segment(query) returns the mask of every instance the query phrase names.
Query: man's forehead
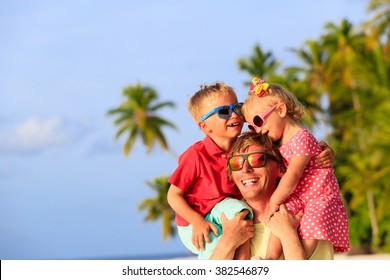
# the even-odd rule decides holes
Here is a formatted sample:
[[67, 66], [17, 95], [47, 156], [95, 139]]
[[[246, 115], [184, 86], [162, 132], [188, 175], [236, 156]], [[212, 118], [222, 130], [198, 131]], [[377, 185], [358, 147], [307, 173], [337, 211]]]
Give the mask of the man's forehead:
[[256, 152], [268, 152], [265, 149], [265, 147], [257, 143], [248, 143], [248, 144], [243, 147], [243, 148], [238, 151], [239, 153]]

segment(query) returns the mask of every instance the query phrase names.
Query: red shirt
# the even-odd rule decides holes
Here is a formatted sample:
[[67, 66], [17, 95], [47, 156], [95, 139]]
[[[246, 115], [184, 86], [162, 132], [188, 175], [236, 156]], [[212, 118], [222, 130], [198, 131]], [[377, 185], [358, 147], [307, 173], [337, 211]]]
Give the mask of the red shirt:
[[[177, 168], [171, 176], [169, 182], [184, 191], [184, 198], [191, 207], [197, 212], [204, 216], [219, 202], [228, 197], [232, 197], [238, 199], [242, 198], [240, 192], [233, 182], [228, 180], [227, 171], [227, 161], [228, 153], [220, 149], [208, 135], [206, 138], [193, 144], [179, 158], [179, 163]], [[189, 223], [176, 213], [175, 223], [179, 226], [187, 226]]]

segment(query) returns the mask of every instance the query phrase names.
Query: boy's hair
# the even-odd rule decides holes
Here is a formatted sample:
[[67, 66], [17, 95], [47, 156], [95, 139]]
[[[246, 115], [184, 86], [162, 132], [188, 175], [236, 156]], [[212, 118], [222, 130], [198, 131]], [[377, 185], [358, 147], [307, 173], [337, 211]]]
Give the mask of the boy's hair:
[[204, 110], [204, 107], [211, 102], [211, 100], [221, 97], [230, 95], [235, 97], [237, 99], [236, 93], [233, 88], [223, 83], [217, 82], [212, 84], [206, 85], [201, 85], [200, 90], [195, 93], [189, 100], [187, 105], [189, 111], [191, 115], [197, 124], [199, 122]]
[[304, 107], [302, 103], [291, 93], [287, 90], [276, 84], [269, 84], [269, 88], [265, 91], [264, 95], [259, 96], [252, 90], [249, 91], [248, 96], [244, 103], [242, 110], [245, 114], [245, 110], [248, 108], [254, 109], [253, 105], [250, 101], [256, 98], [261, 98], [263, 96], [267, 96], [271, 97], [271, 102], [270, 106], [274, 105], [279, 102], [283, 102], [286, 106], [287, 110], [287, 115], [293, 120], [297, 122], [301, 121], [305, 114]]
[[[270, 153], [276, 157], [278, 166], [282, 172], [286, 172], [286, 168], [284, 164], [283, 158], [278, 148], [267, 135], [260, 134], [253, 131], [245, 131], [238, 137], [232, 148], [229, 153], [229, 158], [235, 155], [244, 153], [249, 150], [250, 147], [254, 145], [257, 146], [261, 146], [264, 148], [264, 152]], [[232, 172], [228, 167], [228, 176], [231, 181], [232, 179]]]

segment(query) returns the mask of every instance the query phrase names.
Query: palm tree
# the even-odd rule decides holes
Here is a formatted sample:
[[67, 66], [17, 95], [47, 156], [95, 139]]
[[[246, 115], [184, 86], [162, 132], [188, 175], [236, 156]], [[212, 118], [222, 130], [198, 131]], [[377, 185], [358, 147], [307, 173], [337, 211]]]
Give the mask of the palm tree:
[[[265, 80], [271, 80], [276, 75], [276, 71], [280, 65], [276, 60], [271, 52], [264, 52], [260, 45], [255, 45], [252, 56], [248, 58], [242, 58], [238, 60], [238, 65], [240, 70], [245, 71], [251, 76], [249, 77], [255, 77], [255, 76], [263, 78]], [[250, 85], [250, 82], [247, 82], [246, 85]]]
[[[116, 134], [115, 139], [127, 133], [127, 139], [123, 147], [123, 151], [126, 156], [129, 155], [136, 141], [138, 136], [141, 137], [143, 143], [146, 147], [149, 154], [153, 148], [155, 143], [159, 143], [162, 148], [177, 158], [176, 154], [172, 152], [162, 131], [162, 127], [167, 126], [176, 129], [175, 125], [157, 115], [157, 111], [166, 107], [174, 107], [174, 102], [158, 102], [158, 96], [155, 90], [149, 87], [145, 87], [139, 84], [125, 88], [122, 92], [126, 100], [118, 107], [108, 111], [108, 115], [114, 115], [117, 117], [114, 122], [119, 128]], [[167, 176], [161, 176], [146, 184], [156, 191], [156, 197], [142, 200], [139, 205], [139, 210], [146, 210], [146, 215], [145, 220], [155, 221], [162, 216], [163, 221], [163, 238], [165, 239], [175, 234], [175, 230], [172, 224], [174, 214], [167, 201], [167, 193], [169, 185]]]
[[304, 65], [301, 67], [290, 67], [286, 69], [287, 71], [302, 75], [302, 74], [308, 83], [309, 87], [316, 90], [320, 95], [327, 91], [328, 85], [329, 84], [327, 80], [329, 78], [326, 72], [327, 66], [327, 54], [322, 47], [318, 41], [311, 40], [307, 40], [303, 48], [291, 50], [300, 58]]
[[113, 115], [117, 116], [114, 122], [115, 125], [119, 127], [115, 137], [117, 139], [124, 134], [128, 134], [127, 139], [123, 147], [123, 151], [126, 156], [129, 155], [136, 141], [138, 136], [140, 136], [149, 153], [152, 150], [156, 142], [160, 144], [162, 148], [176, 157], [169, 147], [165, 137], [162, 131], [162, 127], [167, 126], [176, 129], [175, 125], [155, 114], [160, 109], [167, 107], [174, 107], [174, 102], [157, 102], [158, 96], [155, 90], [149, 87], [145, 87], [140, 84], [136, 85], [125, 88], [122, 93], [126, 100], [118, 107], [108, 111], [108, 115]]
[[147, 214], [146, 215], [145, 220], [154, 221], [161, 217], [162, 217], [162, 231], [164, 240], [171, 236], [175, 236], [175, 227], [173, 223], [174, 217], [174, 212], [170, 206], [167, 201], [167, 193], [170, 185], [168, 181], [169, 176], [162, 176], [157, 178], [156, 178], [151, 182], [146, 182], [147, 185], [153, 189], [157, 193], [156, 197], [152, 198], [144, 199], [139, 205], [139, 210], [145, 210]]
[[327, 116], [324, 113], [325, 109], [322, 103], [322, 98], [328, 90], [331, 76], [327, 71], [327, 58], [328, 56], [324, 49], [319, 42], [311, 40], [307, 40], [302, 48], [296, 49], [291, 49], [300, 59], [303, 64], [303, 66], [290, 67], [285, 70], [287, 75], [293, 75], [300, 79], [299, 82], [300, 85], [294, 92], [297, 96], [306, 106], [309, 113], [310, 123], [317, 123], [322, 122], [325, 128], [328, 124]]
[[367, 10], [370, 12], [374, 12], [374, 14], [370, 20], [366, 23], [365, 27], [369, 29], [369, 31], [375, 34], [379, 38], [382, 36], [387, 36], [387, 41], [389, 44], [390, 38], [390, 0], [371, 0], [368, 5]]
[[[363, 228], [371, 228], [371, 233], [358, 233], [361, 238], [375, 250], [379, 249], [383, 236], [389, 235], [389, 230], [380, 226], [380, 209], [389, 209], [383, 202], [383, 198], [390, 194], [389, 185], [384, 179], [388, 171], [384, 150], [378, 148], [387, 144], [388, 140], [383, 140], [385, 126], [381, 125], [379, 120], [384, 117], [383, 113], [388, 109], [389, 83], [389, 60], [386, 55], [383, 47], [378, 39], [377, 44], [366, 44], [373, 41], [373, 36], [369, 37], [361, 32], [354, 32], [353, 27], [346, 19], [338, 26], [331, 23], [326, 26], [327, 33], [322, 37], [322, 42], [329, 55], [329, 68], [334, 78], [328, 92], [330, 103], [330, 115], [334, 136], [339, 144], [336, 146], [340, 167], [335, 170], [342, 182], [342, 190], [349, 199], [351, 210], [351, 224]], [[370, 220], [369, 224], [362, 223], [362, 219]], [[363, 209], [368, 209], [367, 215], [363, 213]], [[382, 218], [387, 216], [382, 214]]]

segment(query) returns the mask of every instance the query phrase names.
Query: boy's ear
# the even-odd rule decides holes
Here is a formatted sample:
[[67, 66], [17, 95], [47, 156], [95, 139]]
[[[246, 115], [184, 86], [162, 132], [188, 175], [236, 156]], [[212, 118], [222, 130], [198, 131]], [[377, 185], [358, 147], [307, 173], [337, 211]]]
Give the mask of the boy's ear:
[[198, 127], [203, 131], [201, 132], [208, 133], [209, 131], [206, 121], [205, 123], [205, 121], [201, 121], [198, 123]]

